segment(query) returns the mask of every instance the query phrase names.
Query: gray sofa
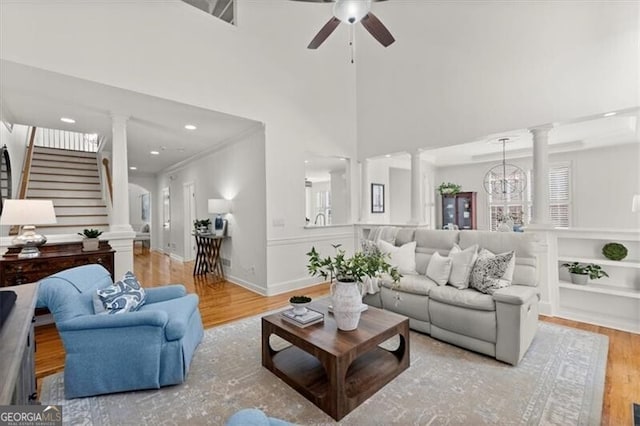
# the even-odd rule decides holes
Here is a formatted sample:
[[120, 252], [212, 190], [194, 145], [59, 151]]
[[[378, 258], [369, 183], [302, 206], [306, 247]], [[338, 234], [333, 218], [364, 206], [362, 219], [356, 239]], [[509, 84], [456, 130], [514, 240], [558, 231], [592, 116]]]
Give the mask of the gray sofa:
[[[398, 246], [416, 240], [415, 257], [417, 275], [406, 275], [394, 286], [388, 277], [379, 279], [379, 292], [364, 296], [365, 303], [401, 314], [409, 317], [411, 329], [429, 334], [433, 337], [461, 347], [494, 357], [499, 360], [516, 366], [527, 351], [537, 331], [539, 293], [535, 251], [536, 247], [532, 234], [477, 231], [459, 231], [382, 227], [369, 234]], [[515, 250], [516, 259], [512, 285], [498, 290], [492, 295], [482, 293], [472, 288], [458, 289], [449, 285], [440, 286], [425, 275], [431, 257], [436, 251], [443, 256], [447, 256], [454, 243], [464, 249], [475, 244], [494, 253], [502, 253]]]

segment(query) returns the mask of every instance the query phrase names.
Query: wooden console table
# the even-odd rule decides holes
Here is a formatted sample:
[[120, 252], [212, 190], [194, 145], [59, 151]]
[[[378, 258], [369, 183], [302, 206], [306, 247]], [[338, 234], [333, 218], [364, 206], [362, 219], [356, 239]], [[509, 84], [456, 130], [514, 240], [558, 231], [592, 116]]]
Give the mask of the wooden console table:
[[37, 282], [9, 289], [5, 288], [0, 291], [14, 291], [17, 295], [16, 302], [0, 331], [0, 372], [2, 372], [2, 380], [0, 380], [0, 405], [25, 405], [35, 403], [36, 399], [36, 384], [34, 358], [35, 343], [34, 338], [34, 326], [33, 321], [37, 295]]
[[10, 247], [0, 260], [0, 287], [13, 286], [35, 282], [50, 275], [69, 268], [89, 264], [99, 264], [109, 271], [113, 280], [114, 272], [114, 251], [107, 241], [101, 241], [97, 251], [82, 251], [82, 242], [44, 244], [39, 248], [41, 253], [39, 257], [22, 259], [17, 257], [21, 247]]
[[222, 242], [227, 236], [217, 236], [213, 234], [194, 234], [196, 242], [196, 258], [194, 268], [193, 275], [202, 275], [210, 272], [221, 280], [224, 280], [224, 274], [220, 254]]

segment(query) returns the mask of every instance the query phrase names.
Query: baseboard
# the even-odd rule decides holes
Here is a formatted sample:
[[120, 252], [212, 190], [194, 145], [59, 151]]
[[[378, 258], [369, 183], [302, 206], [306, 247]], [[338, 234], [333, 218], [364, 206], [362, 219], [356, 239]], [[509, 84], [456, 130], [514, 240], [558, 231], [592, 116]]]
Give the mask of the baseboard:
[[317, 278], [309, 277], [298, 279], [275, 284], [273, 285], [269, 285], [267, 291], [267, 296], [272, 296], [296, 290], [298, 290], [317, 285], [321, 283]]
[[171, 259], [178, 261], [183, 263], [184, 262], [183, 257], [180, 256], [173, 253], [171, 253], [170, 256]]
[[554, 311], [553, 313], [552, 305], [548, 302], [539, 302], [538, 309], [539, 309], [539, 313], [548, 316], [554, 316]]
[[263, 296], [268, 296], [267, 292], [264, 287], [262, 287], [253, 283], [231, 275], [225, 274], [225, 280], [229, 282], [259, 294]]

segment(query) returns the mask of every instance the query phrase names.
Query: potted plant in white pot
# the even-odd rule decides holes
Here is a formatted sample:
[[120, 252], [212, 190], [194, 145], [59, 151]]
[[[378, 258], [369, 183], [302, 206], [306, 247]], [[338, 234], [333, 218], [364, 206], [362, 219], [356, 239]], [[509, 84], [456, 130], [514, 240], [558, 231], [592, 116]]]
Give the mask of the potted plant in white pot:
[[83, 237], [82, 245], [83, 243], [83, 251], [93, 251], [98, 250], [99, 245], [99, 241], [98, 237], [103, 233], [97, 229], [84, 229], [82, 233], [77, 233]]
[[593, 280], [598, 279], [609, 275], [599, 265], [595, 264], [582, 264], [578, 262], [573, 262], [571, 263], [565, 263], [561, 266], [567, 268], [570, 274], [572, 283], [582, 285], [586, 284], [589, 278]]
[[[350, 331], [356, 329], [360, 318], [362, 302], [362, 280], [366, 277], [372, 278], [387, 272], [396, 283], [402, 277], [396, 268], [387, 263], [385, 255], [379, 252], [371, 252], [366, 254], [362, 252], [357, 252], [351, 257], [347, 257], [345, 251], [340, 249], [340, 245], [333, 245], [337, 252], [333, 257], [329, 256], [322, 258], [314, 247], [306, 254], [309, 258], [307, 269], [312, 276], [320, 276], [332, 280], [331, 289], [333, 314], [339, 330]], [[332, 282], [334, 277], [336, 281]]]

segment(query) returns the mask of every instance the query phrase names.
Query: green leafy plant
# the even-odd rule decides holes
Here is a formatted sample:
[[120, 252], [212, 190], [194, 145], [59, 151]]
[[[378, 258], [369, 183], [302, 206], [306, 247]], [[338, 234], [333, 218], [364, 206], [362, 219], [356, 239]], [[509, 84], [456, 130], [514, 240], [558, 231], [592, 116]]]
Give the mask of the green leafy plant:
[[454, 195], [460, 193], [462, 189], [460, 185], [454, 183], [448, 182], [442, 182], [437, 188], [438, 191], [443, 195]]
[[102, 232], [97, 229], [84, 229], [82, 233], [78, 233], [78, 235], [80, 235], [86, 238], [98, 238], [101, 234], [102, 236]]
[[312, 300], [310, 297], [306, 296], [292, 296], [289, 300], [290, 303], [300, 304], [303, 303], [308, 303], [312, 301]]
[[595, 280], [604, 277], [610, 277], [599, 265], [595, 264], [582, 264], [578, 262], [573, 262], [571, 263], [566, 263], [562, 264], [562, 267], [566, 267], [570, 273], [582, 275], [588, 275], [590, 279]]
[[361, 282], [364, 277], [375, 277], [383, 273], [388, 273], [394, 282], [398, 282], [401, 276], [396, 268], [387, 263], [385, 255], [378, 251], [374, 251], [366, 253], [360, 251], [355, 253], [352, 257], [347, 257], [345, 251], [339, 248], [342, 245], [332, 245], [337, 252], [333, 257], [329, 256], [322, 258], [314, 247], [306, 254], [309, 258], [307, 269], [312, 276], [321, 276], [325, 279], [329, 277], [332, 281], [334, 277], [338, 280], [345, 282]]
[[604, 245], [602, 249], [603, 255], [608, 259], [616, 261], [619, 261], [623, 259], [627, 256], [628, 252], [627, 248], [623, 245], [615, 242], [611, 242]]

